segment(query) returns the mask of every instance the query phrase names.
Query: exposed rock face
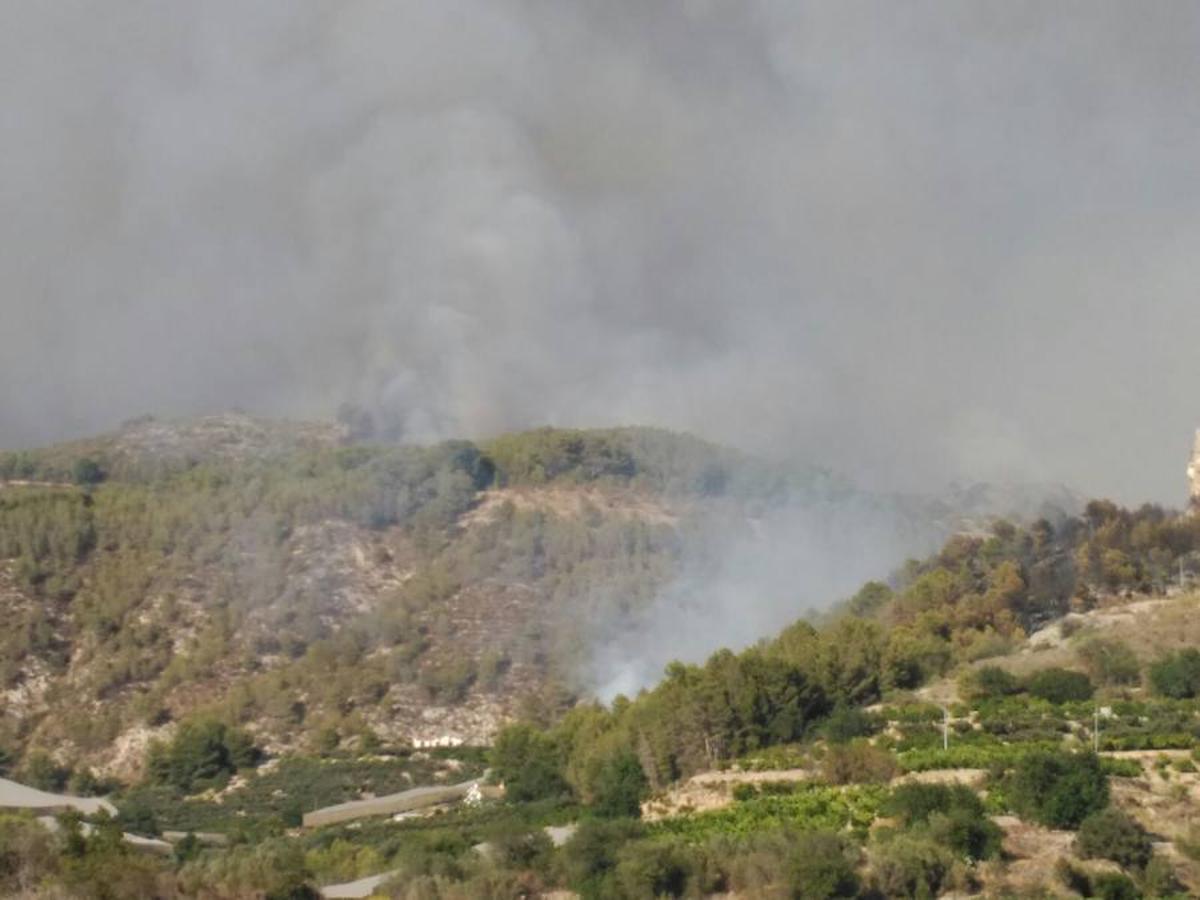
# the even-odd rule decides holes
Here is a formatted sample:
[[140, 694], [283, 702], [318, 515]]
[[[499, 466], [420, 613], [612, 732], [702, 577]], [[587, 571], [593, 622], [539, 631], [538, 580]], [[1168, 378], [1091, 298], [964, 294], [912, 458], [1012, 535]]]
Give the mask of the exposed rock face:
[[1189, 481], [1190, 506], [1193, 512], [1200, 512], [1200, 429], [1197, 429], [1192, 457], [1187, 468], [1187, 474]]

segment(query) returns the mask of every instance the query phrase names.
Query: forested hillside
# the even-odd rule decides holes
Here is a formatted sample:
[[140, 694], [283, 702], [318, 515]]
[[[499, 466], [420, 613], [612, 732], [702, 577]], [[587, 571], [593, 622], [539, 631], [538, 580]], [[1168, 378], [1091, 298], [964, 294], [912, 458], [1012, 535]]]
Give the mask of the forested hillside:
[[[1044, 519], [1025, 529], [1000, 520], [987, 536], [956, 536], [928, 560], [908, 563], [889, 584], [873, 581], [818, 622], [800, 621], [742, 653], [720, 650], [703, 665], [673, 665], [660, 685], [632, 700], [621, 699], [610, 708], [584, 705], [570, 712], [550, 737], [563, 754], [563, 774], [581, 797], [591, 796], [598, 767], [593, 760], [623, 753], [635, 755], [651, 787], [657, 789], [694, 773], [768, 747], [800, 740], [836, 710], [870, 705], [887, 696], [917, 689], [954, 671], [972, 672], [971, 665], [1013, 653], [1034, 630], [1068, 613], [1178, 589], [1179, 573], [1194, 579], [1200, 559], [1200, 518], [1169, 514], [1153, 506], [1130, 512], [1105, 501], [1090, 502], [1082, 518], [1065, 520], [1057, 529]], [[1118, 645], [1101, 644], [1074, 662], [1076, 668], [1097, 667], [1097, 679], [1122, 684], [1105, 669], [1114, 655], [1128, 660], [1132, 654]], [[1131, 672], [1124, 684], [1140, 682], [1140, 669], [1134, 659]], [[1010, 692], [1020, 692], [1014, 678]]]
[[[619, 643], [688, 559], [710, 563], [740, 537], [761, 542], [775, 511], [804, 511], [814, 532], [837, 526], [852, 533], [862, 520], [902, 537], [898, 546], [925, 547], [965, 521], [947, 503], [866, 495], [821, 469], [770, 464], [692, 438], [651, 429], [547, 430], [421, 448], [356, 444], [345, 427], [263, 421], [231, 414], [181, 423], [138, 420], [109, 435], [37, 451], [0, 454], [0, 603], [11, 626], [0, 638], [3, 743], [11, 748], [52, 747], [61, 760], [124, 772], [138, 768], [148, 742], [191, 714], [208, 713], [252, 729], [266, 746], [299, 746], [332, 732], [351, 742], [371, 732], [392, 740], [486, 740], [501, 722], [530, 705], [551, 713], [588, 694], [587, 664], [601, 634]], [[832, 599], [792, 593], [772, 599], [779, 623]], [[972, 518], [982, 514], [978, 497], [963, 506]]]
[[[354, 738], [373, 728], [390, 738], [482, 740], [532, 697], [555, 708], [579, 689], [575, 664], [585, 649], [585, 626], [617, 604], [627, 612], [647, 603], [671, 575], [689, 531], [707, 517], [736, 518], [745, 506], [837, 500], [851, 491], [817, 470], [784, 471], [687, 437], [644, 429], [516, 434], [487, 443], [450, 442], [430, 447], [351, 446], [334, 430], [230, 416], [177, 425], [142, 420], [100, 440], [0, 456], [0, 599], [9, 627], [0, 639], [6, 745], [54, 747], [62, 757], [134, 764], [149, 735], [202, 708], [256, 730], [266, 742], [296, 743], [319, 732]], [[108, 752], [121, 737], [119, 761]]]
[[[925, 528], [948, 508], [866, 496], [823, 472], [771, 466], [684, 436], [651, 430], [547, 431], [426, 447], [353, 446], [336, 435], [317, 444], [223, 419], [186, 435], [154, 425], [171, 456], [142, 455], [130, 435], [0, 459], [0, 599], [13, 626], [3, 634], [3, 772], [39, 789], [111, 794], [120, 814], [85, 836], [68, 815], [57, 838], [26, 817], [0, 816], [0, 833], [22, 852], [0, 859], [0, 884], [42, 879], [81, 896], [311, 896], [311, 885], [378, 874], [393, 897], [514, 897], [567, 888], [585, 897], [698, 896], [716, 891], [749, 897], [932, 896], [948, 890], [1014, 895], [1169, 896], [1197, 881], [1198, 841], [1179, 805], [1196, 780], [1189, 754], [1200, 738], [1200, 633], [1194, 628], [1200, 520], [1148, 506], [1130, 512], [1105, 501], [1022, 525], [995, 517], [982, 528], [978, 502], [938, 553], [905, 564], [820, 613], [795, 612], [793, 624], [745, 649], [720, 649], [703, 663], [672, 663], [655, 686], [605, 705], [590, 699], [578, 665], [595, 638], [589, 624], [651, 605], [695, 549], [716, 552], [713, 533], [761, 530], [781, 504], [827, 513], [851, 503], [884, 508], [899, 527]], [[472, 807], [299, 828], [319, 806], [483, 776], [496, 786]], [[170, 861], [131, 856], [120, 833], [174, 834]], [[1155, 851], [1144, 827], [1151, 810], [1176, 850]], [[419, 748], [447, 737], [489, 747]]]

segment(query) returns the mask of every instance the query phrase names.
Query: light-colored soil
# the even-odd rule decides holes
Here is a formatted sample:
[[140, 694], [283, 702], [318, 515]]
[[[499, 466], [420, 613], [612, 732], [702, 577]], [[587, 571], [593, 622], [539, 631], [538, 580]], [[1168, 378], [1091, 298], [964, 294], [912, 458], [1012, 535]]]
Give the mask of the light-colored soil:
[[[1200, 593], [1189, 591], [1168, 596], [1130, 600], [1120, 597], [1104, 597], [1098, 607], [1083, 613], [1073, 613], [1035, 632], [1011, 654], [977, 661], [973, 667], [997, 666], [1021, 677], [1047, 667], [1080, 668], [1081, 663], [1077, 651], [1080, 643], [1091, 637], [1119, 638], [1131, 647], [1144, 664], [1164, 653], [1185, 647], [1200, 645]], [[954, 703], [959, 699], [956, 678], [952, 676], [929, 683], [915, 692], [921, 699], [940, 704]]]
[[902, 775], [893, 780], [892, 784], [910, 783], [963, 785], [976, 789], [983, 788], [989, 773], [984, 769], [960, 768], [954, 769], [930, 770]]
[[789, 769], [772, 771], [715, 771], [700, 773], [670, 788], [666, 792], [643, 803], [642, 814], [644, 819], [652, 821], [688, 813], [715, 810], [733, 804], [733, 786], [740, 784], [758, 784], [774, 782], [794, 782], [810, 780], [815, 774], [809, 769]]
[[561, 826], [547, 826], [542, 829], [550, 839], [554, 847], [561, 847], [567, 843], [574, 835], [578, 828], [577, 824], [569, 824]]
[[1073, 856], [1072, 850], [1075, 836], [1073, 832], [1050, 829], [1028, 823], [1012, 816], [998, 816], [993, 819], [1004, 831], [1004, 852], [1007, 860], [997, 873], [1008, 890], [1015, 892], [1017, 896], [1043, 896], [1042, 890], [1051, 887], [1062, 896], [1074, 896], [1062, 886], [1054, 870], [1060, 859], [1069, 858], [1076, 867], [1090, 872], [1119, 871], [1119, 866], [1105, 861], [1082, 861]]
[[1131, 753], [1105, 754], [1140, 760], [1145, 774], [1139, 778], [1113, 778], [1111, 782], [1114, 801], [1140, 822], [1149, 831], [1161, 840], [1168, 841], [1187, 836], [1194, 823], [1200, 822], [1200, 773], [1176, 771], [1171, 765], [1161, 769], [1155, 764], [1162, 758], [1176, 760], [1190, 758], [1188, 751], [1136, 751]]
[[544, 487], [496, 488], [481, 493], [476, 507], [460, 519], [460, 524], [468, 528], [493, 521], [503, 513], [506, 504], [510, 504], [517, 512], [541, 511], [562, 518], [581, 518], [591, 515], [615, 516], [638, 519], [648, 523], [673, 526], [679, 523], [679, 512], [666, 505], [658, 498], [628, 489], [612, 488], [576, 487]]

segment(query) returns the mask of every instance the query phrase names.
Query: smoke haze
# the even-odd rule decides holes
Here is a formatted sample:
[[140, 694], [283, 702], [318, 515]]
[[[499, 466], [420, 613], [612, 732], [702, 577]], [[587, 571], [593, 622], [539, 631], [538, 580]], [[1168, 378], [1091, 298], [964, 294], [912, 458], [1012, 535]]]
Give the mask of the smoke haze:
[[660, 423], [765, 453], [825, 461], [866, 485], [921, 489], [957, 477], [1062, 480], [1090, 493], [1182, 503], [1191, 429], [1199, 423], [1200, 223], [1200, 7], [1190, 2], [911, 2], [476, 0], [164, 4], [46, 0], [0, 8], [0, 445], [27, 445], [88, 433], [143, 412], [182, 415], [239, 406], [267, 415], [328, 416], [341, 400], [357, 401], [406, 439], [479, 434], [538, 424]]
[[747, 521], [718, 520], [686, 546], [679, 575], [647, 607], [623, 616], [612, 614], [613, 604], [601, 604], [602, 615], [589, 642], [583, 674], [585, 684], [606, 702], [619, 694], [630, 696], [658, 681], [670, 661], [701, 662], [720, 647], [740, 649], [777, 632], [806, 613], [826, 608], [832, 600], [851, 596], [867, 579], [883, 576], [906, 557], [928, 554], [946, 536], [925, 524], [919, 524], [893, 506], [862, 496], [810, 503], [794, 500], [775, 505]]

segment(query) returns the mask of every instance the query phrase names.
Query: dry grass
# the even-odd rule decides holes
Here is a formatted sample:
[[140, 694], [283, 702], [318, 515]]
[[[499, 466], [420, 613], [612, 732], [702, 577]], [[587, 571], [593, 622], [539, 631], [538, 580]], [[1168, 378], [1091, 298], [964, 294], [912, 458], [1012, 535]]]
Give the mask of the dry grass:
[[740, 784], [758, 784], [776, 782], [798, 782], [812, 780], [816, 774], [806, 768], [781, 770], [748, 772], [742, 771], [715, 771], [700, 773], [671, 787], [664, 793], [644, 803], [642, 807], [643, 818], [652, 821], [686, 813], [707, 811], [723, 808], [733, 803], [733, 786]]
[[467, 528], [496, 521], [507, 503], [520, 512], [544, 512], [564, 519], [581, 518], [593, 514], [641, 520], [653, 525], [676, 526], [680, 520], [680, 512], [670, 507], [657, 497], [625, 488], [569, 487], [541, 487], [497, 488], [482, 492], [478, 505], [460, 519], [460, 524]]
[[[1144, 665], [1164, 653], [1200, 644], [1200, 593], [1189, 592], [1163, 598], [1146, 598], [1129, 601], [1119, 597], [1108, 598], [1101, 606], [1085, 613], [1074, 613], [1034, 633], [1014, 652], [1009, 655], [984, 659], [972, 664], [973, 668], [995, 665], [1021, 677], [1049, 667], [1081, 668], [1077, 648], [1090, 637], [1118, 638], [1127, 643]], [[915, 693], [923, 699], [944, 704], [959, 700], [956, 677], [952, 676], [929, 683]]]

